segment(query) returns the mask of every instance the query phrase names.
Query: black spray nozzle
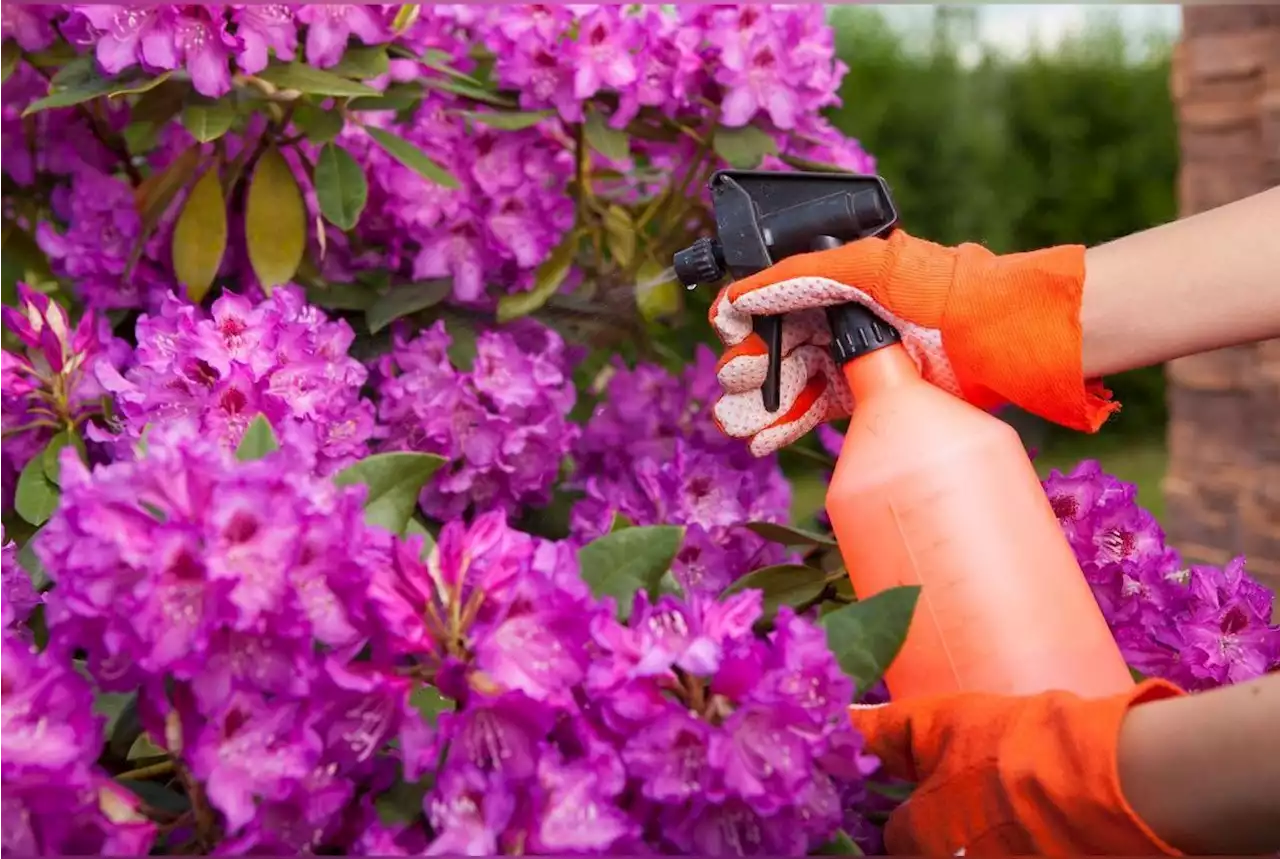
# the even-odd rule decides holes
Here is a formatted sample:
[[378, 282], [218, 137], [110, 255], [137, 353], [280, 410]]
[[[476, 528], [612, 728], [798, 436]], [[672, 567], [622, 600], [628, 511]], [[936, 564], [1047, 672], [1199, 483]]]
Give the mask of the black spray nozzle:
[[[897, 225], [897, 214], [886, 183], [880, 177], [849, 174], [727, 170], [714, 173], [710, 181], [718, 237], [703, 238], [674, 256], [675, 275], [687, 287], [712, 283], [728, 275], [739, 280], [763, 270], [788, 256], [831, 247], [864, 238], [886, 235]], [[847, 305], [827, 310], [833, 333], [833, 355], [842, 363], [897, 339], [897, 333], [860, 306]], [[776, 412], [780, 406], [781, 318], [757, 316], [752, 326], [768, 347], [768, 369], [762, 394], [767, 411]]]

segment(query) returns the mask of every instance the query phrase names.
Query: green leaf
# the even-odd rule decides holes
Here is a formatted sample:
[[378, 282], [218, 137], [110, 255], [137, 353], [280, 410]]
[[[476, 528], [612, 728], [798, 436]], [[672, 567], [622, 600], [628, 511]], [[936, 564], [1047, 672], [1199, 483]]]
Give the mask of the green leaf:
[[335, 226], [345, 231], [353, 229], [357, 223], [367, 200], [368, 188], [362, 167], [346, 150], [330, 142], [322, 148], [317, 160], [314, 174], [315, 190], [322, 215]]
[[15, 284], [20, 281], [29, 284], [49, 282], [54, 278], [47, 258], [31, 234], [14, 224], [6, 222], [0, 246], [0, 264], [2, 264], [4, 293], [6, 297], [6, 304], [16, 303]]
[[256, 461], [279, 449], [279, 443], [272, 426], [264, 414], [259, 413], [251, 422], [247, 428], [236, 450], [236, 456], [239, 461], [244, 462]]
[[587, 142], [592, 148], [614, 162], [626, 162], [630, 157], [630, 145], [628, 136], [625, 131], [609, 127], [605, 118], [598, 111], [590, 110], [586, 118], [584, 128], [584, 135]]
[[366, 312], [366, 325], [371, 333], [377, 333], [398, 319], [437, 305], [449, 297], [452, 291], [452, 281], [448, 279], [434, 279], [393, 286], [373, 303]]
[[414, 707], [428, 725], [434, 728], [441, 713], [452, 711], [455, 707], [454, 702], [440, 693], [436, 687], [428, 685], [420, 685], [412, 692], [409, 701], [410, 705]]
[[[107, 734], [109, 752], [116, 758], [127, 759], [131, 749], [143, 731], [140, 719], [136, 694], [129, 694], [118, 713], [111, 714], [111, 729]], [[107, 702], [108, 707], [113, 709], [116, 702]]]
[[[109, 741], [114, 734], [118, 725], [124, 717], [131, 705], [136, 707], [136, 692], [125, 693], [97, 692], [94, 697], [93, 710], [94, 714], [105, 718], [103, 729], [103, 739]], [[76, 663], [75, 668], [92, 683], [93, 680], [81, 663]]]
[[311, 95], [339, 97], [377, 96], [377, 90], [362, 83], [352, 81], [332, 72], [319, 69], [300, 62], [273, 65], [261, 71], [257, 76], [280, 89], [288, 89]]
[[49, 94], [27, 106], [22, 113], [24, 117], [44, 110], [75, 106], [118, 90], [128, 85], [125, 81], [102, 78], [97, 72], [92, 57], [78, 57], [64, 66], [51, 80]]
[[907, 634], [921, 590], [919, 586], [902, 586], [886, 590], [870, 598], [845, 606], [822, 617], [819, 622], [826, 629], [828, 645], [844, 672], [854, 680], [858, 694], [864, 693], [878, 682], [901, 648]]
[[842, 828], [828, 842], [817, 849], [812, 855], [848, 855], [861, 856], [866, 855]]
[[36, 527], [44, 524], [56, 509], [59, 499], [59, 489], [45, 474], [43, 451], [31, 459], [22, 470], [15, 489], [14, 504], [16, 512], [25, 520]]
[[201, 97], [185, 107], [182, 117], [182, 124], [197, 140], [203, 143], [215, 140], [223, 136], [232, 126], [236, 117], [235, 105], [228, 99], [213, 100]]
[[658, 596], [669, 595], [683, 599], [685, 596], [683, 588], [675, 577], [673, 571], [669, 570], [664, 573], [659, 582], [658, 589]]
[[868, 791], [891, 800], [898, 804], [905, 802], [915, 790], [916, 785], [911, 783], [903, 783], [897, 782], [887, 783], [875, 780], [867, 780], [865, 784]]
[[483, 88], [485, 84], [480, 79], [455, 68], [450, 63], [454, 55], [445, 51], [428, 48], [419, 57], [404, 49], [406, 58], [415, 59], [431, 69], [458, 80]]
[[102, 79], [94, 57], [87, 54], [75, 54], [73, 49], [72, 55], [56, 69], [50, 79], [50, 90], [56, 90], [76, 86], [89, 82]]
[[172, 235], [172, 257], [176, 281], [185, 287], [188, 298], [194, 303], [199, 304], [208, 293], [220, 268], [227, 244], [228, 230], [226, 208], [216, 161], [195, 184], [183, 205]]
[[362, 485], [369, 487], [364, 504], [366, 522], [382, 527], [398, 535], [403, 534], [416, 508], [419, 495], [424, 485], [445, 462], [444, 458], [431, 454], [411, 452], [392, 452], [371, 455], [339, 472], [334, 479], [338, 486]]
[[42, 592], [53, 583], [51, 579], [35, 552], [35, 542], [39, 534], [37, 532], [26, 540], [18, 554], [18, 564], [27, 573], [31, 580], [33, 588], [38, 592]]
[[377, 96], [354, 99], [347, 105], [349, 110], [356, 111], [381, 111], [386, 110], [398, 112], [416, 106], [422, 99], [424, 94], [421, 86], [413, 83], [397, 83], [391, 85], [381, 94]]
[[148, 153], [155, 148], [158, 141], [159, 127], [149, 122], [130, 122], [121, 130], [121, 137], [130, 156], [140, 156]]
[[64, 41], [59, 40], [44, 50], [26, 54], [27, 61], [37, 68], [43, 69], [60, 67], [77, 59], [76, 48]]
[[373, 305], [378, 298], [377, 292], [365, 285], [358, 283], [316, 283], [307, 285], [306, 294], [308, 303], [321, 308], [332, 310], [344, 310], [365, 311]]
[[679, 312], [684, 305], [684, 289], [672, 275], [671, 270], [651, 258], [643, 262], [636, 272], [636, 305], [643, 319], [651, 322], [673, 316]]
[[1131, 676], [1136, 683], [1141, 683], [1148, 679], [1146, 675], [1129, 665], [1129, 669]]
[[510, 99], [482, 86], [461, 79], [451, 78], [428, 78], [423, 78], [423, 83], [428, 87], [501, 108], [513, 109], [517, 107], [516, 103]]
[[130, 251], [128, 266], [131, 270], [140, 257], [145, 246], [177, 195], [185, 188], [204, 160], [199, 147], [188, 147], [163, 170], [148, 177], [134, 190], [134, 197], [141, 220], [141, 228]]
[[385, 74], [389, 71], [389, 60], [385, 46], [348, 47], [339, 62], [326, 71], [343, 77], [364, 80], [375, 78]]
[[436, 543], [435, 537], [424, 523], [415, 517], [410, 519], [405, 528], [403, 534], [404, 538], [413, 537], [421, 537], [424, 541], [421, 556], [424, 561], [428, 558], [435, 547]]
[[152, 807], [176, 815], [182, 814], [190, 809], [190, 802], [186, 797], [174, 790], [154, 781], [132, 780], [116, 782], [126, 788]]
[[474, 327], [458, 317], [454, 317], [447, 320], [448, 330], [451, 342], [447, 349], [449, 359], [454, 368], [460, 372], [469, 373], [474, 369], [474, 363], [478, 353], [477, 340], [477, 333]]
[[750, 589], [757, 589], [762, 592], [764, 616], [772, 619], [780, 606], [786, 605], [794, 607], [814, 599], [820, 595], [826, 587], [828, 574], [816, 568], [792, 564], [781, 564], [758, 569], [735, 581], [721, 594], [722, 598]]
[[413, 144], [396, 135], [379, 128], [367, 126], [365, 130], [382, 149], [403, 165], [414, 171], [427, 180], [446, 188], [455, 189], [459, 187], [457, 180], [444, 168], [429, 158]]
[[554, 111], [544, 110], [540, 111], [493, 111], [489, 112], [471, 111], [463, 111], [462, 114], [473, 121], [495, 129], [515, 131], [530, 128], [544, 121], [548, 118], [556, 115]]
[[743, 526], [771, 542], [785, 546], [813, 546], [836, 547], [836, 542], [833, 537], [803, 530], [786, 525], [761, 521], [747, 523]]
[[198, 147], [190, 147], [185, 150], [163, 170], [148, 177], [135, 190], [135, 202], [143, 222], [143, 233], [148, 233], [165, 214], [173, 200], [195, 174], [201, 162], [201, 154]]
[[304, 254], [307, 234], [307, 215], [301, 191], [287, 162], [274, 145], [262, 155], [254, 172], [247, 194], [245, 220], [248, 255], [253, 269], [267, 294], [276, 286], [289, 282], [297, 271]]
[[408, 782], [402, 779], [396, 781], [389, 789], [378, 796], [374, 801], [375, 809], [382, 823], [387, 826], [401, 826], [413, 823], [423, 815], [423, 805], [425, 796], [430, 786], [431, 781], [429, 776], [425, 776], [417, 782]]
[[126, 84], [110, 90], [109, 97], [116, 98], [131, 95], [137, 95], [144, 94], [164, 84], [172, 76], [172, 71], [165, 71], [156, 77]]
[[648, 526], [628, 528], [608, 534], [582, 547], [579, 553], [580, 574], [596, 598], [611, 597], [616, 601], [620, 619], [625, 620], [631, 614], [635, 593], [642, 590], [655, 597], [662, 577], [670, 568], [683, 543], [685, 528], [673, 526]]
[[134, 760], [167, 756], [167, 751], [154, 742], [146, 732], [141, 732], [129, 749], [126, 756], [128, 760]]
[[43, 471], [48, 481], [56, 486], [60, 486], [60, 457], [62, 449], [69, 445], [73, 445], [76, 449], [82, 462], [87, 461], [87, 454], [83, 440], [75, 430], [63, 430], [52, 438], [41, 455]]
[[740, 169], [753, 169], [759, 166], [764, 156], [777, 154], [777, 145], [773, 138], [764, 131], [754, 126], [745, 126], [738, 128], [728, 128], [721, 126], [714, 130], [713, 147], [716, 153], [733, 167]]
[[623, 530], [627, 528], [634, 527], [634, 522], [627, 516], [619, 512], [615, 512], [611, 522], [610, 531], [612, 533]]
[[628, 267], [634, 259], [636, 248], [636, 229], [630, 213], [625, 209], [615, 204], [609, 207], [604, 218], [604, 227], [607, 247], [611, 257], [621, 267]]
[[15, 41], [7, 40], [0, 48], [0, 84], [8, 80], [22, 56], [22, 51]]
[[498, 302], [497, 316], [498, 322], [507, 322], [527, 315], [539, 309], [556, 293], [567, 277], [577, 256], [579, 234], [572, 230], [535, 271], [534, 285], [530, 291], [501, 297]]
[[337, 110], [328, 110], [306, 103], [299, 103], [295, 109], [293, 116], [293, 123], [312, 143], [325, 144], [332, 140], [344, 129], [344, 119]]
[[184, 102], [191, 89], [188, 81], [170, 79], [145, 93], [134, 103], [129, 112], [130, 123], [141, 123], [159, 125], [165, 124], [182, 110]]

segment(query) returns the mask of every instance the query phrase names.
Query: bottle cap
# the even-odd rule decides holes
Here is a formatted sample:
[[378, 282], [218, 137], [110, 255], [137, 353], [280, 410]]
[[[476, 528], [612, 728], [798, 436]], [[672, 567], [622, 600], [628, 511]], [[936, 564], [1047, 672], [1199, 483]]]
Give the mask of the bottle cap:
[[871, 311], [860, 305], [850, 303], [827, 308], [827, 317], [832, 335], [831, 353], [837, 365], [843, 365], [861, 356], [901, 341], [901, 335], [896, 329], [874, 315]]

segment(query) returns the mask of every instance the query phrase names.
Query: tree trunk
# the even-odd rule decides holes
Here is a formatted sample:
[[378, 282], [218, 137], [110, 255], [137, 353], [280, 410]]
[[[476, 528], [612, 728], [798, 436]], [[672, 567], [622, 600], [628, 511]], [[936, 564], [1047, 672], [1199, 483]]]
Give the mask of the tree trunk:
[[[1221, 564], [1238, 554], [1247, 554], [1250, 573], [1280, 590], [1280, 339], [1174, 361], [1167, 368], [1170, 421], [1168, 433], [1170, 460], [1164, 487], [1167, 503], [1166, 526], [1174, 542], [1191, 561]], [[1280, 184], [1280, 6], [1183, 6], [1183, 35], [1174, 58], [1172, 88], [1179, 118], [1181, 147], [1180, 204], [1184, 216], [1213, 208]]]

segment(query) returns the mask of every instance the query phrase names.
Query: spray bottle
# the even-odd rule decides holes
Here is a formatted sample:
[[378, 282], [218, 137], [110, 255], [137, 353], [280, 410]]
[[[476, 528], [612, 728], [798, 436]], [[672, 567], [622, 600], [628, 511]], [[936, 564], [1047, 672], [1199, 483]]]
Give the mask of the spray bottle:
[[[884, 677], [895, 699], [962, 692], [1022, 695], [1057, 689], [1097, 698], [1130, 689], [1134, 682], [1060, 526], [1016, 431], [1004, 422], [924, 381], [902, 345], [897, 331], [857, 304], [828, 308], [833, 354], [857, 402], [826, 497], [826, 508], [856, 595], [863, 600], [894, 586], [917, 585], [922, 590], [905, 644]], [[704, 238], [675, 256], [676, 274], [687, 287], [755, 274], [788, 256], [891, 233], [898, 221], [886, 182], [875, 176], [723, 170], [710, 179], [718, 238]], [[780, 398], [781, 318], [760, 316], [753, 324], [770, 351], [763, 394], [767, 411], [777, 412]]]

